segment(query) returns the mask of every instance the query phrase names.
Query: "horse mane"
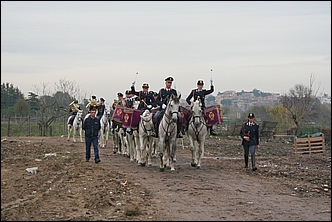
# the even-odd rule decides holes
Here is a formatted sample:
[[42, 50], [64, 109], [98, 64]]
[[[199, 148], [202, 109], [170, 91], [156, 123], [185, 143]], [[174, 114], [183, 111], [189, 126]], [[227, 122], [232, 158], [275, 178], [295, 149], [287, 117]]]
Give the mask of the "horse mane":
[[169, 103], [172, 99], [176, 104], [180, 103], [181, 94], [178, 98], [176, 95], [172, 94], [170, 98]]

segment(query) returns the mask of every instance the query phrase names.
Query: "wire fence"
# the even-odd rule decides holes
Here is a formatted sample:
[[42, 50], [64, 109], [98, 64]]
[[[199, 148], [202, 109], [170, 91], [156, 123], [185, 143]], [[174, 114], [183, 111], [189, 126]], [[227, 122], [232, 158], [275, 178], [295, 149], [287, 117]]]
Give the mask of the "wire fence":
[[55, 119], [48, 127], [46, 127], [40, 124], [40, 117], [29, 117], [31, 116], [23, 117], [19, 117], [15, 116], [13, 117], [5, 118], [1, 118], [1, 136], [8, 136], [6, 137], [15, 136], [56, 136], [67, 135], [68, 132], [67, 127], [67, 121], [68, 117], [63, 117]]

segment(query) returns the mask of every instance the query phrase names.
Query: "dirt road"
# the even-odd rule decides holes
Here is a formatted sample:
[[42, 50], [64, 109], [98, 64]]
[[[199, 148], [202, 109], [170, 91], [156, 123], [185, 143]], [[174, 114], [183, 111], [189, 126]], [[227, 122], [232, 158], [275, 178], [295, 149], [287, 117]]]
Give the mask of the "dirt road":
[[[85, 143], [74, 143], [63, 137], [11, 137], [2, 139], [1, 146], [1, 220], [105, 220], [136, 221], [145, 220], [149, 221], [162, 220], [174, 221], [197, 220], [213, 221], [236, 220], [289, 220], [293, 221], [306, 220], [331, 221], [331, 163], [330, 146], [327, 154], [320, 154], [295, 156], [292, 151], [292, 144], [286, 141], [278, 142], [262, 142], [257, 154], [258, 171], [243, 168], [242, 149], [239, 138], [207, 137], [205, 156], [202, 162], [202, 170], [190, 166], [191, 155], [186, 136], [184, 140], [184, 150], [179, 140], [175, 173], [168, 170], [159, 172], [159, 158], [153, 158], [153, 165], [142, 167], [130, 161], [128, 157], [113, 154], [110, 139], [106, 148], [100, 150], [101, 163], [97, 164], [93, 162], [85, 162]], [[36, 174], [28, 173], [26, 168], [39, 167]]]

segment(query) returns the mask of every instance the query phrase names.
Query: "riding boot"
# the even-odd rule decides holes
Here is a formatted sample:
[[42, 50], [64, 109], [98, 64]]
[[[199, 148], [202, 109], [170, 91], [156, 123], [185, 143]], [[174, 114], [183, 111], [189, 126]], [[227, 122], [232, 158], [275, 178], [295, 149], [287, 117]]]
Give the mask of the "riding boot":
[[254, 154], [252, 155], [251, 156], [252, 166], [252, 170], [254, 171], [258, 170], [257, 169], [255, 165], [255, 154]]
[[210, 126], [210, 135], [217, 136], [218, 135], [214, 130], [212, 126]]
[[[155, 128], [154, 133], [154, 137], [158, 138], [158, 122], [154, 123], [154, 130]], [[152, 135], [153, 135], [153, 134], [152, 133]]]
[[182, 131], [181, 127], [179, 126], [177, 127], [177, 131], [178, 133], [177, 138], [183, 138]]
[[182, 119], [178, 118], [177, 131], [178, 133], [177, 138], [183, 138], [182, 131]]
[[248, 168], [248, 156], [244, 156], [245, 163], [245, 167], [243, 168]]

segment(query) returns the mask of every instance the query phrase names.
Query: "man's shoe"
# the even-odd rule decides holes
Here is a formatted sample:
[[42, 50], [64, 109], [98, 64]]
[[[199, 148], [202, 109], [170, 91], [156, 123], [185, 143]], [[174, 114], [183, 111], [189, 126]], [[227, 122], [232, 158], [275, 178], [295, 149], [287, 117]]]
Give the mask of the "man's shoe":
[[246, 165], [243, 167], [247, 169], [248, 167], [248, 165]]
[[255, 171], [258, 169], [255, 167], [253, 167], [252, 170]]
[[89, 162], [89, 159], [86, 159], [86, 162]]
[[183, 138], [183, 136], [181, 132], [179, 133], [177, 138]]
[[98, 163], [102, 161], [99, 159], [94, 161], [96, 162], [94, 163]]

